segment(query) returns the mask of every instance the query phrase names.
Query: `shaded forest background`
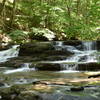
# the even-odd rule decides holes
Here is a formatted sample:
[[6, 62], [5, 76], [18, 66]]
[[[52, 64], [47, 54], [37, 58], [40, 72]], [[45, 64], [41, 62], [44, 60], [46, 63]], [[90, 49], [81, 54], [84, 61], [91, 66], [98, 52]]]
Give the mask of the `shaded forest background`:
[[99, 40], [100, 38], [100, 1], [98, 0], [0, 0], [0, 41], [5, 41], [3, 42], [10, 40], [17, 43], [22, 43], [37, 40]]

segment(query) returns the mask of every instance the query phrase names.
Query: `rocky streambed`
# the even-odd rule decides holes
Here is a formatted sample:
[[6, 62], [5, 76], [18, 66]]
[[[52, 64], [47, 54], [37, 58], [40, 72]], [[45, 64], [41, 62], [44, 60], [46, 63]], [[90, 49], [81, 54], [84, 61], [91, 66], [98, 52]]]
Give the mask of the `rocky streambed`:
[[3, 47], [2, 51], [0, 51], [0, 99], [3, 100], [55, 100], [100, 100], [100, 60], [99, 58], [100, 54], [100, 50], [99, 45], [100, 47], [100, 42], [98, 41], [57, 41], [53, 42], [39, 42], [23, 44], [19, 46], [9, 46]]

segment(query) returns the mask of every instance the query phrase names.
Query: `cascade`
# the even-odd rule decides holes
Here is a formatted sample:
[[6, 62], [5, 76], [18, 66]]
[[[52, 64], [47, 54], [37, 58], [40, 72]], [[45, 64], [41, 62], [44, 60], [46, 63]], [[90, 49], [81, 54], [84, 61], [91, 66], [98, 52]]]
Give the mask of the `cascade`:
[[63, 42], [61, 41], [56, 41], [54, 46], [56, 50], [62, 50]]
[[35, 68], [30, 68], [31, 64], [32, 63], [25, 63], [23, 64], [22, 64], [21, 68], [14, 69], [10, 70], [7, 70], [3, 73], [5, 74], [9, 74], [19, 72], [25, 72], [26, 70], [26, 72], [31, 70], [35, 70]]
[[64, 60], [58, 61], [54, 61], [50, 63], [58, 63], [63, 65], [61, 66], [63, 70], [69, 71], [70, 70], [76, 70], [78, 66], [79, 63], [84, 63], [97, 62], [96, 55], [95, 57], [95, 52], [97, 52], [96, 47], [96, 42], [95, 41], [91, 42], [93, 41], [86, 41], [82, 42], [82, 44], [83, 50], [79, 50], [76, 48], [72, 46], [68, 45], [66, 45], [66, 46], [61, 43], [60, 42], [60, 46], [64, 47], [62, 48], [67, 48], [65, 49], [74, 53], [75, 54], [71, 56]]
[[96, 41], [84, 41], [83, 43], [82, 41], [84, 51], [87, 51], [96, 50]]
[[86, 41], [88, 42], [83, 42], [83, 46], [84, 52], [87, 56], [86, 57], [86, 62], [97, 62], [96, 57], [94, 54], [95, 54], [96, 51], [97, 53], [96, 46], [96, 41]]
[[63, 42], [61, 41], [56, 41], [56, 46], [62, 46], [63, 44]]
[[1, 51], [0, 52], [0, 62], [4, 62], [8, 60], [8, 58], [10, 58], [17, 57], [19, 53], [19, 47], [18, 49], [19, 45], [13, 45], [15, 46], [11, 46], [13, 47], [7, 50]]

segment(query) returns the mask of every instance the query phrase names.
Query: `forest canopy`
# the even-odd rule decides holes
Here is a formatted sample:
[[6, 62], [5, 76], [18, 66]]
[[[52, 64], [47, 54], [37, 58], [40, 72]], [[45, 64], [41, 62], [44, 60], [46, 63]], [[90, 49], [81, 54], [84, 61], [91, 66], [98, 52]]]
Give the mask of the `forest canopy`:
[[[99, 40], [100, 38], [100, 1], [98, 0], [0, 0], [0, 34], [5, 34], [10, 37], [13, 41], [18, 42], [24, 42], [34, 40], [79, 40]], [[49, 39], [50, 34], [53, 39]]]

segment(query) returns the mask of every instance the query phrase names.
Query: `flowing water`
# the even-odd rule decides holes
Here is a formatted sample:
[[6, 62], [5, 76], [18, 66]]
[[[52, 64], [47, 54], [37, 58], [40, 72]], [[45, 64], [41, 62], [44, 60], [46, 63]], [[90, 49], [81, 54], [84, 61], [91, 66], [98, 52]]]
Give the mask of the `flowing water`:
[[73, 56], [66, 58], [65, 60], [57, 61], [53, 61], [51, 62], [47, 61], [50, 63], [58, 63], [62, 64], [62, 68], [66, 70], [60, 72], [71, 72], [72, 70], [72, 72], [76, 70], [78, 66], [79, 63], [87, 63], [98, 62], [97, 56], [96, 53], [97, 52], [96, 47], [96, 42], [94, 41], [85, 41], [83, 42], [82, 43], [82, 48], [84, 49], [80, 50], [78, 49], [73, 46], [69, 45], [64, 45], [63, 42], [57, 42], [55, 46], [55, 49], [59, 50], [60, 49], [64, 49], [70, 51], [74, 53], [74, 55], [71, 55]]
[[[19, 53], [20, 47], [19, 45], [15, 45], [10, 48], [6, 50], [0, 51], [0, 91], [1, 91], [5, 88], [7, 89], [11, 87], [13, 85], [21, 85], [22, 88], [22, 85], [28, 86], [29, 89], [31, 84], [36, 81], [46, 80], [53, 81], [51, 80], [57, 81], [61, 80], [61, 83], [68, 79], [69, 80], [75, 80], [76, 78], [76, 81], [82, 79], [84, 79], [83, 80], [87, 78], [87, 75], [84, 73], [89, 70], [90, 67], [85, 70], [81, 71], [77, 68], [80, 67], [79, 64], [85, 64], [82, 66], [83, 70], [85, 66], [84, 65], [94, 63], [99, 63], [100, 59], [100, 51], [98, 51], [96, 45], [97, 45], [95, 41], [85, 41], [80, 44], [76, 46], [65, 44], [66, 43], [59, 41], [55, 41], [57, 42], [53, 42], [52, 44], [55, 49], [55, 50], [60, 51], [64, 50], [64, 51], [73, 53], [73, 54], [67, 57], [68, 56], [65, 56], [66, 58], [62, 60], [51, 60], [53, 61], [46, 60], [38, 61], [38, 63], [56, 64], [60, 65], [61, 69], [60, 71], [41, 71], [37, 70], [34, 66], [37, 64], [37, 60], [35, 63], [31, 61], [35, 58], [30, 58], [29, 58], [23, 62], [23, 61], [25, 58], [24, 56], [20, 58]], [[87, 86], [84, 91], [86, 92], [81, 91], [76, 93], [77, 92], [71, 92], [69, 91], [72, 86], [76, 86], [76, 84], [74, 85], [71, 83], [67, 82], [68, 86], [60, 85], [50, 85], [53, 89], [53, 95], [56, 93], [58, 95], [60, 93], [65, 95], [65, 93], [70, 96], [69, 100], [75, 99], [76, 100], [75, 97], [72, 98], [72, 96], [78, 96], [82, 97], [82, 98], [86, 96], [89, 98], [84, 100], [99, 100], [100, 94], [100, 88], [98, 87], [92, 87], [88, 88], [88, 86]], [[56, 100], [55, 98], [58, 96], [53, 96], [51, 94], [50, 100]], [[100, 73], [100, 68], [98, 68], [97, 71], [92, 71], [92, 73], [97, 73], [98, 70], [98, 73]], [[79, 84], [77, 85], [85, 86], [86, 83], [82, 82]], [[45, 98], [50, 94], [45, 94], [47, 95], [42, 98], [44, 98], [43, 100], [49, 100]], [[16, 67], [14, 67], [14, 64], [20, 64]], [[7, 65], [10, 63], [13, 65], [9, 66]], [[39, 86], [39, 92], [41, 87], [42, 86]], [[48, 90], [48, 87], [46, 87], [45, 90]], [[1, 93], [0, 95], [1, 99], [2, 99]], [[84, 99], [77, 99], [79, 100], [83, 100]], [[32, 88], [34, 91], [33, 87], [32, 85]], [[30, 61], [28, 61], [29, 59], [30, 59]], [[22, 62], [21, 63], [21, 64], [18, 63]], [[61, 100], [63, 100], [62, 99], [58, 99]], [[4, 65], [1, 64], [3, 63]], [[43, 88], [42, 91], [43, 93]], [[66, 100], [66, 98], [64, 99], [65, 100]], [[8, 61], [9, 63], [7, 63]], [[59, 97], [61, 98], [61, 96]], [[65, 97], [64, 95], [63, 97]], [[44, 88], [44, 85], [43, 86]]]
[[[69, 45], [64, 45], [64, 43], [60, 41], [57, 41], [57, 43], [56, 41], [54, 45], [55, 49], [56, 50], [63, 50], [63, 49], [67, 51], [65, 52], [70, 51], [74, 53], [72, 56], [70, 56], [63, 60], [53, 61], [44, 61], [42, 62], [49, 63], [55, 63], [53, 64], [57, 63], [61, 65], [61, 67], [62, 71], [59, 72], [69, 72], [67, 73], [73, 72], [77, 72], [76, 70], [78, 66], [78, 64], [83, 63], [99, 62], [98, 61], [97, 57], [98, 58], [96, 54], [97, 53], [96, 46], [96, 42], [94, 41], [86, 41], [82, 42], [82, 48], [81, 50], [76, 48], [76, 47]], [[12, 48], [0, 52], [0, 62], [5, 62], [11, 58], [16, 57], [18, 57], [19, 51], [19, 45], [14, 45], [16, 46], [12, 46]], [[7, 70], [3, 73], [6, 74], [18, 72], [33, 70], [35, 71], [35, 68], [30, 68], [28, 67], [32, 64], [30, 63], [26, 63], [28, 62], [24, 63], [22, 63], [24, 64], [20, 66], [20, 68], [9, 70]]]
[[28, 67], [32, 64], [30, 63], [25, 63], [20, 67], [22, 68], [13, 69], [11, 70], [7, 70], [3, 73], [5, 74], [9, 74], [17, 72], [26, 72], [32, 70], [33, 70], [34, 72], [35, 68], [30, 68]]
[[[18, 67], [18, 68], [3, 66], [0, 67], [0, 80], [3, 80], [5, 83], [4, 87], [8, 87], [14, 84], [27, 84], [31, 83], [35, 80], [53, 79], [57, 79], [58, 80], [60, 78], [67, 79], [82, 79], [86, 77], [84, 73], [84, 71], [77, 70], [78, 65], [81, 64], [96, 63], [100, 62], [98, 60], [97, 54], [99, 51], [97, 50], [96, 43], [95, 41], [85, 41], [80, 44], [80, 48], [76, 46], [68, 45], [64, 44], [64, 42], [63, 42], [57, 41], [59, 42], [54, 42], [52, 45], [54, 46], [55, 50], [60, 50], [69, 51], [73, 53], [73, 55], [67, 57], [63, 60], [49, 61], [39, 61], [43, 63], [56, 64], [60, 64], [61, 68], [61, 71], [38, 71], [34, 66], [32, 67], [31, 68], [32, 62], [25, 62]], [[11, 59], [18, 58], [19, 52], [19, 45], [15, 45], [8, 49], [9, 50], [0, 51], [0, 64], [3, 63], [5, 63]], [[98, 68], [98, 71], [100, 71], [100, 68]], [[24, 58], [25, 57], [21, 58], [24, 59]], [[87, 70], [88, 72], [88, 69]]]
[[[66, 62], [64, 63], [69, 62], [80, 62], [81, 63], [86, 62], [84, 63], [91, 62], [97, 62], [97, 61], [96, 57], [95, 52], [97, 52], [96, 47], [96, 43], [94, 42], [89, 42], [91, 41], [87, 42], [83, 42], [82, 44], [83, 48], [83, 50], [79, 50], [72, 46], [67, 45], [67, 46], [61, 44], [61, 42], [59, 45], [59, 41], [57, 47], [54, 48], [58, 48], [60, 45], [60, 48], [65, 48], [69, 51], [75, 52], [74, 53], [74, 55], [70, 57], [65, 60], [61, 61], [56, 61], [53, 63], [62, 63]], [[82, 58], [85, 57], [85, 59], [83, 60], [80, 59]]]
[[13, 45], [15, 46], [11, 46], [13, 47], [7, 50], [1, 51], [0, 54], [0, 62], [4, 62], [8, 60], [10, 58], [17, 57], [19, 53], [19, 47], [18, 49], [19, 45]]

